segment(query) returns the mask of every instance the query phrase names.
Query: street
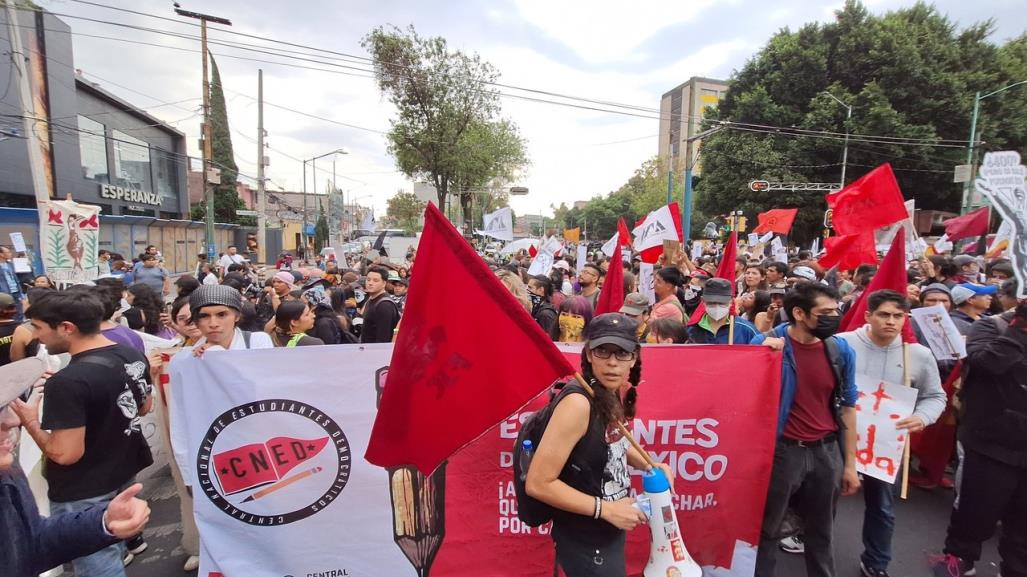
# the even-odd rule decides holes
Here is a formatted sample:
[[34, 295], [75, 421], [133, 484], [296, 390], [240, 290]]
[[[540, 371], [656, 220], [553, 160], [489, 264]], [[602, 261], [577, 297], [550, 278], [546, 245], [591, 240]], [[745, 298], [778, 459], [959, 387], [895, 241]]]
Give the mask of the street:
[[[939, 489], [926, 491], [913, 488], [907, 501], [899, 502], [893, 550], [894, 559], [889, 569], [892, 577], [927, 577], [929, 573], [925, 556], [939, 551], [943, 542], [952, 495], [951, 491]], [[128, 577], [174, 577], [185, 575], [182, 568], [187, 556], [179, 546], [180, 534], [178, 499], [169, 473], [165, 471], [144, 488], [142, 496], [149, 501], [152, 512], [151, 520], [144, 534], [150, 547], [135, 559], [127, 569]], [[836, 526], [836, 558], [839, 577], [857, 577], [861, 543], [860, 536], [863, 507], [862, 498], [858, 496], [841, 499]], [[778, 575], [782, 577], [799, 577], [805, 575], [803, 556], [783, 553], [779, 554]], [[977, 575], [981, 577], [994, 577], [998, 574], [996, 540], [992, 540], [985, 544], [983, 557], [977, 566]]]

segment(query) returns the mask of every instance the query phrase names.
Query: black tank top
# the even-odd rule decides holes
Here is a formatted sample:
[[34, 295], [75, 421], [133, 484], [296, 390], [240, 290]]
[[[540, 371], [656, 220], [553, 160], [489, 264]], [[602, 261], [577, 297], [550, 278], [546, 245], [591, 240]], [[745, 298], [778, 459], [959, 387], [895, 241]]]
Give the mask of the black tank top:
[[10, 353], [11, 345], [13, 341], [13, 334], [19, 325], [15, 322], [5, 322], [0, 325], [0, 366], [3, 366], [11, 362]]

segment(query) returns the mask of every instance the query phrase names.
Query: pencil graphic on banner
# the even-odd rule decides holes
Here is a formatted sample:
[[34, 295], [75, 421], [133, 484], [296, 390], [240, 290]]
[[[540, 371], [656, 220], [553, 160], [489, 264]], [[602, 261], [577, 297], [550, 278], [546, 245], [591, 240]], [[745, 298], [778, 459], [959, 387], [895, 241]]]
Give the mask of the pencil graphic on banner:
[[263, 497], [269, 494], [303, 479], [311, 476], [323, 470], [321, 466], [317, 466], [302, 472], [294, 476], [282, 480], [245, 498], [242, 502], [249, 502]]

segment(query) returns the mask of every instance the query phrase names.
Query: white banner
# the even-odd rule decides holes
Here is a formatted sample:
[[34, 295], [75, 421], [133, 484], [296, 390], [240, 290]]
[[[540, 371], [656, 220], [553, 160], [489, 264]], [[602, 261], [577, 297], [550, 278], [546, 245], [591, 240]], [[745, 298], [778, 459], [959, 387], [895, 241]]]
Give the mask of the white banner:
[[634, 249], [639, 252], [662, 245], [664, 240], [681, 240], [675, 225], [670, 205], [666, 205], [648, 214], [644, 221], [631, 231], [634, 237]]
[[[172, 442], [184, 478], [193, 488], [195, 517], [202, 537], [200, 576], [218, 572], [228, 576], [339, 575], [355, 576], [414, 576], [416, 572], [401, 550], [401, 538], [395, 536], [392, 517], [381, 512], [393, 510], [388, 472], [363, 461], [380, 391], [392, 352], [391, 344], [334, 347], [340, 354], [326, 354], [326, 347], [284, 348], [254, 351], [208, 351], [201, 360], [183, 352], [172, 359], [170, 383]], [[402, 510], [394, 514], [400, 524]]]
[[1021, 162], [1020, 154], [1015, 151], [986, 152], [980, 171], [980, 175], [975, 184], [977, 190], [989, 200], [995, 209], [1011, 227], [1009, 253], [1019, 287], [1018, 298], [1027, 298], [1027, 185], [1025, 181], [1027, 169]]
[[95, 279], [97, 274], [99, 215], [101, 207], [68, 201], [52, 200], [40, 206], [40, 224], [41, 256], [46, 274], [56, 283], [65, 284], [81, 283]]
[[607, 257], [612, 258], [616, 249], [616, 245], [619, 234], [619, 232], [615, 232], [613, 236], [602, 246], [601, 250]]
[[904, 446], [908, 439], [908, 431], [896, 429], [894, 423], [898, 420], [912, 415], [917, 397], [917, 389], [885, 382], [856, 373], [856, 381], [859, 392], [857, 402], [857, 440], [856, 463], [858, 472], [893, 484], [897, 474], [901, 467]]
[[582, 270], [587, 262], [588, 246], [583, 243], [578, 245], [577, 250], [576, 275], [579, 275]]
[[639, 291], [648, 298], [650, 305], [655, 304], [656, 300], [654, 285], [654, 264], [641, 262], [639, 266]]
[[489, 236], [500, 240], [509, 241], [513, 241], [513, 216], [512, 209], [508, 207], [504, 207], [494, 212], [483, 215], [483, 229], [476, 232], [484, 236]]
[[555, 257], [551, 254], [547, 252], [539, 252], [533, 259], [527, 271], [528, 276], [543, 275], [548, 275], [555, 261]]
[[965, 341], [942, 304], [911, 309], [911, 316], [919, 328], [936, 359], [944, 361], [952, 361], [967, 357]]

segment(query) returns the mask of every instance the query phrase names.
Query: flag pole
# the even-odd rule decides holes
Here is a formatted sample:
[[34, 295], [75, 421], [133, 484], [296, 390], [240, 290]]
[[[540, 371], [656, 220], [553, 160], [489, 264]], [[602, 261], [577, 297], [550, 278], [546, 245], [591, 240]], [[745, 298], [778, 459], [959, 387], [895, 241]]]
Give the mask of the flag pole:
[[729, 317], [729, 335], [728, 344], [733, 346], [734, 342], [734, 330], [735, 326], [734, 319], [733, 315]]
[[[903, 475], [900, 493], [900, 497], [905, 500], [908, 496], [909, 471], [910, 463], [910, 456], [911, 434], [907, 429], [906, 442], [904, 446], [902, 466]], [[910, 355], [908, 343], [903, 342], [903, 381], [905, 386], [911, 387], [911, 378], [909, 369]]]
[[[651, 468], [656, 468], [656, 463], [651, 456], [638, 442], [622, 423], [618, 421], [616, 424], [618, 430], [640, 454]], [[595, 393], [591, 386], [584, 379], [580, 372], [575, 372], [574, 375], [578, 382], [586, 391], [590, 396], [595, 397]]]

